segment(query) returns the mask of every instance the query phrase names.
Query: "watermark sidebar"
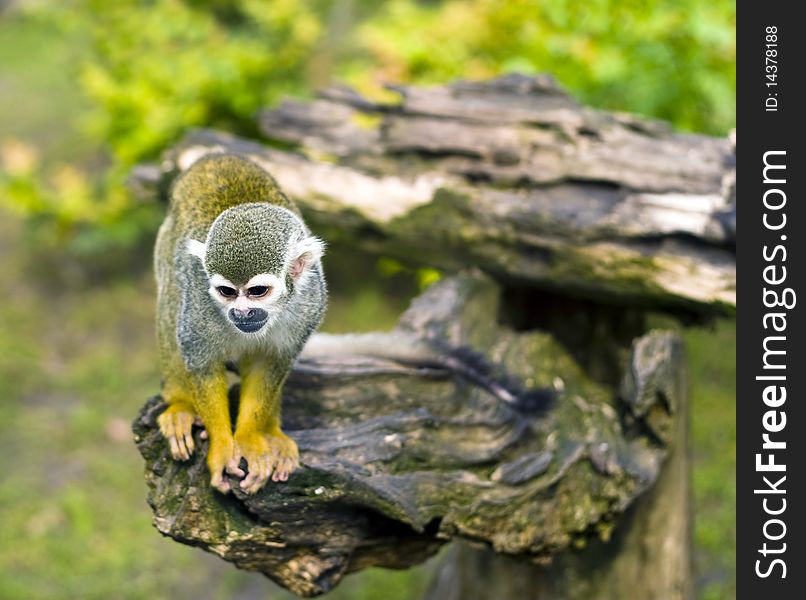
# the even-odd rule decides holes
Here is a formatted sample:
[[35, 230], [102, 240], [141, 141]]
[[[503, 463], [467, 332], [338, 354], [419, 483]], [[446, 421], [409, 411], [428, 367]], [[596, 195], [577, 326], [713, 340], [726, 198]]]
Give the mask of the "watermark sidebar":
[[806, 372], [803, 280], [806, 269], [806, 236], [800, 230], [806, 223], [803, 204], [806, 199], [806, 165], [804, 149], [806, 97], [800, 71], [806, 35], [796, 14], [799, 4], [782, 0], [755, 2], [739, 2], [737, 13], [737, 435], [737, 597], [744, 600], [771, 597], [781, 600], [802, 598], [806, 587], [806, 568], [802, 565], [806, 544], [804, 489], [806, 454], [806, 413], [804, 409]]

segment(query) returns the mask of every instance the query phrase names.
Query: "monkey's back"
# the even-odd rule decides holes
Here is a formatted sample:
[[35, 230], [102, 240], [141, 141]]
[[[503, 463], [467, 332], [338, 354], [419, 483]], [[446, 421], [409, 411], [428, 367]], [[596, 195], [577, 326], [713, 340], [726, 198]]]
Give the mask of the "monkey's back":
[[217, 216], [227, 209], [240, 204], [263, 202], [281, 206], [300, 216], [297, 207], [280, 189], [273, 177], [252, 161], [240, 156], [231, 154], [211, 154], [200, 159], [175, 181], [171, 195], [170, 213], [173, 217], [173, 225], [183, 237], [188, 236], [203, 241], [210, 226]]

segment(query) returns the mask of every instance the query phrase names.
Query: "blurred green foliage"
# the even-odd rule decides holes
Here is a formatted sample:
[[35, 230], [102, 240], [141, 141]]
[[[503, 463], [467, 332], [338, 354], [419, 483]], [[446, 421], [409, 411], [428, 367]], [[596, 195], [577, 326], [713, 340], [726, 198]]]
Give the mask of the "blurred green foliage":
[[274, 0], [269, 11], [260, 0], [173, 0], [137, 1], [78, 0], [46, 6], [25, 16], [58, 26], [66, 36], [81, 43], [71, 49], [73, 73], [89, 102], [81, 123], [86, 136], [106, 151], [109, 165], [100, 176], [95, 168], [80, 170], [74, 165], [40, 165], [36, 160], [16, 161], [13, 151], [0, 170], [0, 190], [7, 203], [23, 214], [40, 217], [58, 240], [68, 240], [73, 250], [90, 252], [108, 249], [110, 244], [130, 247], [157, 227], [159, 208], [133, 204], [124, 187], [125, 177], [136, 162], [154, 157], [192, 125], [211, 125], [246, 134], [254, 132], [254, 112], [284, 92], [301, 92], [306, 62], [321, 34], [320, 15], [310, 9], [317, 3], [307, 0]]
[[[720, 135], [735, 124], [735, 1], [726, 0], [704, 3], [697, 0], [591, 0], [584, 2], [521, 0], [455, 0], [443, 3], [418, 3], [407, 0], [390, 0], [376, 17], [358, 28], [359, 44], [369, 51], [371, 59], [358, 61], [364, 69], [380, 68], [394, 80], [440, 82], [458, 78], [485, 78], [507, 71], [550, 72], [582, 102], [598, 107], [639, 113], [671, 121], [679, 128]], [[360, 83], [361, 73], [354, 78]]]
[[735, 121], [735, 3], [731, 0], [704, 3], [693, 0], [593, 0], [582, 4], [557, 0], [387, 0], [271, 0], [71, 0], [67, 2], [36, 4], [16, 20], [35, 20], [60, 29], [71, 41], [67, 66], [87, 99], [82, 122], [84, 141], [106, 150], [99, 167], [80, 152], [62, 165], [34, 159], [21, 162], [13, 146], [0, 163], [0, 198], [15, 210], [51, 228], [48, 236], [81, 252], [106, 251], [114, 245], [130, 248], [156, 228], [158, 208], [134, 204], [125, 191], [125, 176], [136, 162], [152, 159], [191, 126], [213, 126], [255, 136], [255, 112], [286, 94], [303, 95], [333, 79], [343, 79], [372, 94], [385, 82], [442, 82], [456, 78], [484, 78], [508, 71], [551, 72], [583, 102], [604, 108], [641, 113], [669, 120], [682, 129], [724, 134]]
[[91, 54], [81, 67], [81, 83], [84, 90], [97, 103], [90, 122], [94, 134], [109, 145], [117, 164], [126, 167], [139, 160], [155, 156], [192, 125], [213, 125], [241, 133], [252, 133], [255, 128], [252, 123], [255, 111], [284, 92], [299, 92], [303, 89], [305, 65], [321, 35], [321, 15], [313, 11], [316, 2], [309, 0], [273, 0], [270, 5], [261, 0], [199, 0], [193, 1], [161, 0], [150, 2], [135, 0], [79, 0], [72, 11], [65, 11], [65, 20], [91, 42]]
[[[680, 128], [722, 135], [734, 122], [734, 1], [593, 0], [583, 4], [556, 0], [376, 1], [366, 0], [38, 0], [0, 17], [0, 269], [14, 288], [0, 311], [0, 448], [11, 464], [0, 491], [0, 598], [291, 598], [261, 577], [236, 571], [219, 560], [159, 537], [149, 525], [141, 461], [129, 438], [128, 421], [158, 384], [152, 332], [153, 285], [142, 269], [151, 256], [146, 245], [161, 218], [162, 206], [135, 203], [125, 192], [124, 179], [134, 162], [154, 159], [189, 126], [210, 125], [254, 136], [254, 111], [286, 94], [303, 95], [332, 79], [342, 79], [373, 95], [385, 81], [436, 82], [455, 77], [485, 77], [512, 70], [553, 73], [579, 99], [591, 105], [667, 118]], [[696, 556], [701, 599], [735, 598], [735, 354], [735, 323], [725, 322], [714, 331], [686, 333], [691, 354]], [[331, 331], [359, 331], [392, 325], [411, 294], [439, 276], [428, 268], [411, 271], [393, 261], [330, 249], [327, 266], [334, 294], [325, 328]], [[375, 570], [349, 578], [331, 597], [404, 599], [418, 596], [427, 577], [421, 569], [395, 573]], [[124, 278], [87, 286], [86, 268], [102, 264], [117, 246], [127, 262], [116, 263]], [[367, 274], [375, 267], [375, 287], [366, 287]]]

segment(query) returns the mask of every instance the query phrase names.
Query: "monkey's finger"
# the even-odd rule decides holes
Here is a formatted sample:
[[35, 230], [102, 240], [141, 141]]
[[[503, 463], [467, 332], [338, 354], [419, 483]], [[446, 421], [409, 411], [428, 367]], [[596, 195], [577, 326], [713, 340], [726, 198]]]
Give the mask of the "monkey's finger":
[[177, 431], [181, 433], [183, 443], [186, 450], [186, 456], [185, 460], [188, 460], [193, 453], [195, 448], [192, 432], [193, 424], [196, 418], [193, 414], [185, 412], [176, 414], [178, 422]]
[[189, 459], [190, 455], [186, 446], [185, 440], [184, 436], [180, 435], [181, 436], [177, 436], [177, 443], [179, 448], [181, 460], [186, 461]]
[[185, 443], [184, 436], [180, 430], [172, 437], [175, 441], [178, 452], [178, 458], [183, 461], [186, 461], [189, 457], [189, 455]]
[[280, 480], [284, 482], [288, 480], [289, 476], [294, 470], [296, 467], [296, 460], [291, 458], [287, 458], [285, 466]]
[[274, 481], [287, 481], [289, 476], [299, 465], [298, 455], [292, 454], [283, 456], [282, 460], [278, 468], [277, 479], [273, 478]]
[[191, 430], [186, 430], [184, 437], [185, 448], [186, 447], [188, 455], [188, 459], [193, 454], [195, 449], [195, 445]]
[[274, 467], [275, 466], [273, 457], [269, 456], [264, 456], [261, 461], [260, 479], [258, 489], [263, 487], [266, 483], [271, 475]]
[[[158, 422], [159, 428], [164, 438], [170, 442], [171, 438], [175, 436], [175, 429], [173, 419], [168, 415], [163, 414], [159, 416]], [[173, 453], [173, 447], [172, 449], [172, 455]]]
[[159, 429], [163, 436], [167, 439], [171, 437], [174, 433], [174, 429], [172, 420], [168, 418], [164, 418], [161, 416], [158, 420]]
[[270, 467], [266, 456], [259, 456], [250, 463], [250, 471], [246, 478], [241, 483], [241, 488], [249, 494], [254, 494], [264, 485], [267, 478]]
[[256, 482], [259, 478], [259, 461], [256, 460], [252, 460], [249, 465], [249, 471], [244, 479], [240, 483], [240, 488], [249, 493], [253, 493], [253, 488]]
[[279, 481], [279, 478], [282, 472], [283, 465], [285, 460], [281, 458], [277, 458], [274, 462], [271, 478], [272, 481], [275, 482]]
[[246, 479], [242, 482], [241, 486], [246, 492], [250, 494], [254, 494], [258, 490], [260, 486], [260, 473], [258, 464], [255, 464]]
[[221, 472], [217, 472], [212, 475], [211, 480], [211, 486], [223, 493], [227, 494], [230, 490], [230, 485], [229, 480], [225, 477], [223, 477]]
[[271, 480], [272, 476], [276, 469], [278, 464], [278, 460], [277, 454], [273, 452], [266, 456], [266, 478], [264, 482]]
[[225, 469], [227, 474], [237, 477], [242, 478], [247, 474], [239, 466], [241, 456], [235, 456], [226, 463]]
[[279, 463], [275, 471], [272, 476], [272, 480], [276, 482], [283, 482], [287, 481], [290, 473], [293, 469], [293, 461], [289, 458], [283, 458]]
[[240, 482], [239, 487], [244, 491], [251, 494], [252, 492], [251, 488], [254, 480], [252, 476], [251, 472]]
[[168, 440], [172, 457], [176, 460], [180, 460], [181, 456], [176, 436], [172, 435], [166, 439]]

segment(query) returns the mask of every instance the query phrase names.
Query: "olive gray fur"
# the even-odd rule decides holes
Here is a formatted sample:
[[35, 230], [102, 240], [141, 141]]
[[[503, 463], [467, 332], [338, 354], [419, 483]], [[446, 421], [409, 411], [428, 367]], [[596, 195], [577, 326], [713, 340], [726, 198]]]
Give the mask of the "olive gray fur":
[[[307, 238], [314, 240], [293, 204], [280, 190], [273, 178], [257, 164], [235, 154], [214, 154], [202, 158], [177, 180], [172, 190], [170, 209], [157, 240], [155, 259], [158, 288], [158, 334], [162, 355], [171, 355], [171, 346], [178, 349], [185, 365], [192, 372], [203, 373], [220, 363], [254, 352], [270, 355], [277, 365], [290, 365], [323, 318], [327, 300], [326, 286], [319, 256], [308, 265], [304, 274], [295, 281], [288, 270], [294, 246]], [[210, 278], [217, 273], [237, 285], [245, 284], [252, 276], [269, 272], [285, 282], [276, 299], [277, 310], [258, 333], [246, 335], [234, 328], [211, 295]]]
[[283, 273], [290, 244], [299, 241], [310, 234], [298, 217], [286, 209], [264, 203], [250, 203], [231, 208], [223, 212], [213, 224], [207, 237], [205, 260], [206, 269], [210, 273], [219, 273], [235, 284], [244, 284], [253, 276], [259, 273]]

